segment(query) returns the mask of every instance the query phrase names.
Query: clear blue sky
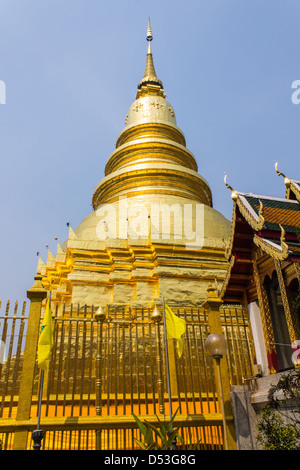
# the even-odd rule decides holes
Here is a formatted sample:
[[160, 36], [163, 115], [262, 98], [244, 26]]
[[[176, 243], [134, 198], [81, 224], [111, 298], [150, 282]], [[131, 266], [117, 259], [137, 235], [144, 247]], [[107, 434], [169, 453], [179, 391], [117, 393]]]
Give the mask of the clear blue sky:
[[300, 41], [300, 0], [147, 0], [113, 0], [109, 2], [96, 0], [0, 0], [0, 79], [6, 83], [6, 104], [0, 104], [0, 221], [0, 299], [23, 300], [36, 272], [38, 250], [43, 260], [47, 259], [46, 244], [56, 254], [56, 236], [61, 244], [68, 236], [67, 221], [74, 229], [90, 213], [93, 190], [104, 174], [104, 166], [112, 151], [130, 105], [135, 98], [136, 87], [144, 72], [147, 46], [145, 39], [148, 16], [150, 16], [154, 38], [152, 48], [157, 75], [162, 81], [169, 101], [174, 108], [178, 125], [186, 136], [187, 146], [196, 156], [200, 173], [210, 184], [213, 194], [214, 207], [231, 220], [232, 202], [223, 180], [225, 170], [228, 175], [228, 181], [236, 190], [284, 197], [283, 181], [274, 172], [274, 160], [278, 160], [280, 171], [300, 180], [299, 155], [300, 106], [291, 102], [292, 81], [300, 79], [299, 45]]

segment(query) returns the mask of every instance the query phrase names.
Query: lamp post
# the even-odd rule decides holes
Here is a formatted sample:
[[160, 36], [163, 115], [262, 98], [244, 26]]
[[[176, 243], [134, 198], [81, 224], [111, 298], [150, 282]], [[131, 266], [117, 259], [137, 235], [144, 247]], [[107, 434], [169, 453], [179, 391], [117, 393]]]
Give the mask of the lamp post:
[[224, 442], [225, 450], [228, 450], [228, 440], [226, 420], [225, 412], [224, 407], [224, 402], [222, 380], [221, 375], [220, 362], [221, 358], [226, 354], [227, 350], [227, 343], [225, 338], [223, 335], [216, 333], [217, 334], [212, 334], [208, 336], [205, 342], [205, 346], [208, 351], [216, 362], [219, 383], [220, 393], [221, 410], [222, 414], [224, 435]]

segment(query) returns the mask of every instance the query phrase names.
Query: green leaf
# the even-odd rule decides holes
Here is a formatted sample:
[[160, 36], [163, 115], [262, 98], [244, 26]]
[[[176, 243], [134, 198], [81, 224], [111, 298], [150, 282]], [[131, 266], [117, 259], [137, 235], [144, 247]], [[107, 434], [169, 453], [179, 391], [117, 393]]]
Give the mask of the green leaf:
[[184, 444], [184, 439], [180, 434], [176, 434], [178, 435], [176, 436], [179, 441], [183, 444]]
[[193, 444], [189, 444], [188, 449], [189, 450], [196, 450], [196, 449], [200, 443], [201, 442], [201, 438], [196, 442], [198, 443]]
[[156, 417], [158, 421], [160, 428], [163, 434], [166, 434], [167, 430], [166, 430], [164, 425], [162, 421], [161, 421], [157, 415], [156, 416]]
[[147, 427], [143, 424], [137, 416], [133, 414], [133, 416], [136, 422], [141, 433], [145, 436], [146, 436], [148, 431]]
[[145, 438], [145, 442], [148, 444], [150, 444], [154, 442], [153, 437], [153, 435], [151, 429], [148, 428], [147, 431]]
[[179, 410], [179, 408], [178, 408], [173, 415], [171, 420], [167, 423], [166, 428], [165, 427], [166, 432], [172, 431], [173, 429], [173, 427], [174, 421]]
[[135, 438], [134, 439], [134, 440], [141, 449], [146, 450], [147, 450], [147, 448], [144, 443], [140, 441]]
[[145, 420], [145, 422], [154, 432], [162, 441], [164, 440], [164, 436], [163, 435], [156, 426], [149, 422]]
[[166, 443], [166, 447], [168, 450], [171, 446], [173, 442], [177, 436], [177, 430], [174, 430], [170, 435]]
[[156, 442], [152, 442], [147, 448], [147, 450], [151, 450], [153, 449], [157, 450], [158, 448], [158, 446]]

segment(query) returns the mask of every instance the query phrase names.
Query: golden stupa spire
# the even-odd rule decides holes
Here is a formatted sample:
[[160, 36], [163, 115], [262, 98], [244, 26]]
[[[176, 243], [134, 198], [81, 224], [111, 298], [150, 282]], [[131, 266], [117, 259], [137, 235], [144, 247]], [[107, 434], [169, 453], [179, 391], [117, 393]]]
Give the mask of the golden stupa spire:
[[147, 34], [146, 38], [148, 42], [148, 54], [151, 54], [151, 42], [153, 39], [151, 26], [150, 22], [150, 18], [149, 16], [148, 23]]
[[162, 84], [156, 75], [153, 63], [152, 51], [149, 45], [153, 39], [150, 21], [148, 21], [146, 39], [148, 43], [148, 50], [144, 77], [139, 83], [136, 98], [128, 110], [125, 121], [125, 126], [117, 138], [115, 149], [108, 160], [105, 169], [105, 178], [96, 186], [93, 196], [93, 206], [95, 210], [102, 205], [116, 201], [122, 196], [130, 198], [137, 196], [144, 198], [150, 204], [157, 197], [166, 198], [179, 197], [181, 201], [187, 199], [211, 206], [211, 193], [208, 183], [197, 172], [198, 167], [194, 156], [186, 147], [185, 137], [177, 125], [174, 109], [166, 99]]
[[[161, 81], [157, 77], [154, 65], [152, 52], [151, 47], [151, 42], [153, 39], [152, 31], [149, 17], [148, 23], [146, 39], [148, 43], [148, 48], [146, 61], [146, 65], [143, 78], [138, 85], [138, 91], [137, 98], [141, 95], [140, 91], [143, 87], [143, 94], [147, 93], [148, 94], [158, 94], [165, 97], [163, 90], [163, 85]], [[145, 86], [148, 90], [146, 92]]]

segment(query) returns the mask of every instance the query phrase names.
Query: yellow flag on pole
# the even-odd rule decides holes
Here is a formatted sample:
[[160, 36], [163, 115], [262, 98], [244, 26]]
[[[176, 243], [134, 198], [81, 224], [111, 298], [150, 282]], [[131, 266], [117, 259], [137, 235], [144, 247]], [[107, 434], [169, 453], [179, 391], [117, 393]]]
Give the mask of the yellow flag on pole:
[[53, 332], [51, 310], [51, 301], [49, 296], [45, 312], [40, 334], [38, 344], [38, 365], [41, 369], [46, 370], [47, 368], [47, 361], [50, 357], [51, 350], [53, 346]]
[[171, 339], [173, 338], [177, 340], [177, 346], [178, 356], [181, 357], [183, 350], [183, 340], [182, 336], [186, 330], [186, 322], [174, 314], [168, 305], [165, 304], [165, 316], [166, 326], [167, 338]]

